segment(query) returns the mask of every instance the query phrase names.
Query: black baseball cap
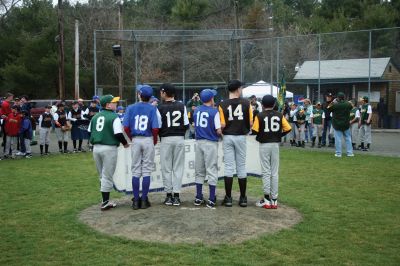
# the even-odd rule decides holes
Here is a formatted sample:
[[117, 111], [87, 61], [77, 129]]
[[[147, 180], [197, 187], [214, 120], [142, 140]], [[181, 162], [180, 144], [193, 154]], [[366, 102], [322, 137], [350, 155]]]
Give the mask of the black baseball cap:
[[245, 83], [244, 83], [239, 80], [230, 80], [228, 83], [228, 89], [231, 93], [232, 92], [245, 85]]
[[333, 94], [330, 92], [325, 95], [328, 97], [333, 97]]
[[269, 108], [274, 106], [275, 104], [276, 98], [271, 95], [265, 95], [262, 99], [262, 104], [265, 108]]
[[175, 95], [176, 91], [176, 90], [175, 86], [169, 83], [165, 83], [160, 86], [160, 90], [164, 92], [168, 95]]

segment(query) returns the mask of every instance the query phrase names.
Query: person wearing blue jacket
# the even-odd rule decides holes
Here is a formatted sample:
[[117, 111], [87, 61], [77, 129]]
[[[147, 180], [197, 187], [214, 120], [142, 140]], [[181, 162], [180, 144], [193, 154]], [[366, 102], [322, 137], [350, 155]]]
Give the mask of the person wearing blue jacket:
[[23, 110], [22, 113], [23, 118], [22, 121], [20, 131], [20, 137], [21, 135], [24, 140], [25, 146], [25, 152], [20, 155], [24, 156], [26, 158], [30, 158], [32, 157], [31, 150], [31, 142], [33, 133], [32, 128], [32, 126], [30, 118], [29, 113], [27, 110]]

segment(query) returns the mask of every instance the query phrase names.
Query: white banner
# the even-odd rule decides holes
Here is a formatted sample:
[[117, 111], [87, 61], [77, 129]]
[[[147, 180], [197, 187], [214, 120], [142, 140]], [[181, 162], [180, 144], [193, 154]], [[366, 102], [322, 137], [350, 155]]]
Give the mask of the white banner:
[[[121, 145], [118, 150], [118, 157], [116, 169], [113, 177], [115, 189], [120, 192], [126, 192], [128, 195], [132, 193], [131, 155], [131, 148], [124, 149]], [[196, 141], [191, 139], [185, 140], [185, 167], [182, 185], [185, 186], [194, 185], [195, 179], [195, 171], [194, 167], [195, 163], [195, 150]], [[254, 176], [261, 175], [261, 169], [259, 159], [259, 154], [258, 143], [255, 139], [255, 136], [247, 136], [247, 144], [246, 167], [248, 175], [252, 175]], [[155, 159], [154, 172], [152, 173], [151, 180], [150, 191], [162, 191], [164, 187], [163, 184], [161, 172], [160, 157], [160, 146], [158, 143], [155, 147]], [[218, 155], [218, 175], [220, 179], [224, 176], [224, 172], [222, 142], [219, 142]]]

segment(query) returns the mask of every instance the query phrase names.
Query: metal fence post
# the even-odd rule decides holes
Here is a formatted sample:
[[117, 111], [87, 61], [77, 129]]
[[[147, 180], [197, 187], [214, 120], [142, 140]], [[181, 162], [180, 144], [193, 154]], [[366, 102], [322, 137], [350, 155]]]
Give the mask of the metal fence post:
[[97, 95], [97, 60], [96, 56], [97, 58], [96, 45], [96, 29], [94, 32], [94, 46], [93, 51], [94, 57], [93, 55], [94, 61], [94, 67], [93, 65], [94, 73], [94, 95]]

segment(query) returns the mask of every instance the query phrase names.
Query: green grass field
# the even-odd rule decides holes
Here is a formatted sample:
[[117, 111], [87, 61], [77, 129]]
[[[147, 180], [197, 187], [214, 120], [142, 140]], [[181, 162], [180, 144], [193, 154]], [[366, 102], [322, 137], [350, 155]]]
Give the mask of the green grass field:
[[[297, 150], [281, 150], [280, 201], [298, 209], [303, 214], [303, 221], [293, 228], [235, 245], [227, 244], [214, 246], [192, 245], [170, 245], [127, 240], [98, 233], [78, 221], [77, 216], [80, 211], [91, 205], [99, 203], [98, 180], [91, 154], [64, 156], [53, 156], [28, 160], [0, 161], [0, 179], [2, 190], [0, 196], [1, 225], [0, 234], [0, 265], [7, 265], [149, 265], [153, 264], [172, 265], [286, 265], [290, 264], [351, 265], [400, 265], [400, 159], [365, 155], [352, 158], [334, 158], [332, 153], [308, 152]], [[249, 195], [261, 196], [261, 179], [249, 178]], [[123, 196], [113, 192], [112, 197]]]

